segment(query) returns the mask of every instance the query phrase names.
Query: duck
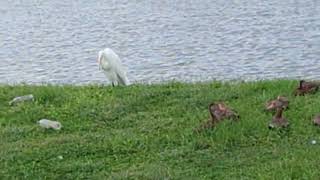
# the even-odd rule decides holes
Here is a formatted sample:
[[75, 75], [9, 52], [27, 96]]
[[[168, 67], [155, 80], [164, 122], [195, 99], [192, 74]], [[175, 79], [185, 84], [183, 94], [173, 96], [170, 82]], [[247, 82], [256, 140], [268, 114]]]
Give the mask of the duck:
[[313, 121], [313, 124], [317, 126], [320, 126], [320, 114], [318, 115], [316, 115]]
[[312, 94], [318, 91], [319, 87], [319, 84], [314, 82], [308, 82], [304, 80], [300, 80], [299, 83], [299, 85], [294, 92], [294, 95], [297, 96], [304, 96], [306, 94]]
[[209, 112], [211, 116], [211, 117], [215, 117], [218, 120], [216, 121], [221, 121], [223, 119], [228, 119], [237, 120], [239, 119], [239, 115], [234, 111], [230, 108], [226, 106], [223, 102], [219, 102], [217, 103], [211, 103], [209, 106]]
[[277, 108], [281, 108], [286, 109], [288, 108], [289, 102], [288, 98], [287, 98], [283, 96], [278, 96], [277, 99], [269, 101], [266, 103], [265, 108], [267, 111], [276, 110]]
[[209, 110], [210, 118], [198, 128], [194, 131], [199, 132], [205, 129], [211, 129], [215, 127], [217, 123], [218, 123], [224, 119], [228, 119], [237, 120], [239, 119], [239, 115], [234, 111], [232, 110], [223, 103], [221, 102], [217, 103], [211, 103], [208, 108]]
[[283, 112], [283, 108], [279, 107], [276, 109], [276, 113], [271, 122], [269, 125], [269, 129], [278, 128], [285, 128], [289, 126], [289, 123], [287, 119], [283, 117], [282, 112]]

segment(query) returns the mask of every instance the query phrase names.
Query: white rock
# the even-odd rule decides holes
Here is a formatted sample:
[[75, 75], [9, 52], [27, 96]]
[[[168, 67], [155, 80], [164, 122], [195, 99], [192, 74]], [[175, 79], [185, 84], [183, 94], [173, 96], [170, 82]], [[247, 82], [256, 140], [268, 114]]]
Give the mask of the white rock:
[[44, 128], [49, 129], [51, 128], [56, 130], [60, 130], [62, 127], [61, 123], [57, 121], [53, 121], [46, 119], [42, 119], [38, 121], [39, 125]]
[[316, 144], [316, 140], [313, 140], [312, 139], [311, 144], [315, 145], [313, 144]]
[[63, 158], [64, 157], [60, 155], [59, 157], [58, 155], [58, 159], [62, 160]]
[[31, 94], [28, 95], [16, 97], [8, 103], [10, 104], [8, 105], [12, 105], [25, 101], [33, 101], [34, 100], [34, 96]]

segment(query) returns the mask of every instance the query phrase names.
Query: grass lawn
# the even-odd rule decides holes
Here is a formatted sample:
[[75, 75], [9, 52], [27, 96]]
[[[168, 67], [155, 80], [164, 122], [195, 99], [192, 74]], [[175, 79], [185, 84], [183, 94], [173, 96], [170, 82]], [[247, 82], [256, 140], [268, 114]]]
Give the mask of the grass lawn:
[[[298, 82], [290, 80], [275, 80], [268, 81], [241, 83], [223, 83], [219, 82], [190, 84], [178, 83], [171, 83], [159, 85], [134, 85], [126, 87], [93, 86], [30, 86], [26, 85], [14, 86], [0, 85], [0, 179], [156, 179], [295, 179], [320, 179], [320, 128], [313, 126], [311, 122], [314, 115], [320, 112], [320, 93], [295, 98], [292, 93]], [[241, 119], [236, 124], [226, 120], [214, 129], [198, 134], [192, 131], [210, 117], [207, 108], [209, 103], [220, 99], [239, 113]], [[273, 115], [264, 111], [264, 102], [275, 98], [279, 95], [287, 96], [290, 100], [289, 109], [283, 113], [291, 124], [289, 130], [268, 130], [268, 124]], [[43, 118], [61, 121], [63, 127], [60, 131], [46, 130], [39, 127], [36, 122]], [[14, 97], [31, 93], [35, 96], [35, 101], [22, 103], [15, 106], [9, 106], [8, 102]], [[312, 145], [310, 140], [316, 140], [318, 144]]]

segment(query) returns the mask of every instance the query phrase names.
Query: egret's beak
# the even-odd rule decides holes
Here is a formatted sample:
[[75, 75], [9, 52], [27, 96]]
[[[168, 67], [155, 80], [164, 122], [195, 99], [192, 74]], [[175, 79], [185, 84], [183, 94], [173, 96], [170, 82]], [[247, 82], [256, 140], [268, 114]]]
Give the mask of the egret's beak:
[[100, 71], [101, 67], [99, 59], [97, 61], [99, 68]]
[[97, 59], [97, 63], [100, 64], [100, 57], [101, 59], [100, 54]]
[[99, 54], [97, 61], [99, 66], [99, 70], [101, 70], [101, 55]]

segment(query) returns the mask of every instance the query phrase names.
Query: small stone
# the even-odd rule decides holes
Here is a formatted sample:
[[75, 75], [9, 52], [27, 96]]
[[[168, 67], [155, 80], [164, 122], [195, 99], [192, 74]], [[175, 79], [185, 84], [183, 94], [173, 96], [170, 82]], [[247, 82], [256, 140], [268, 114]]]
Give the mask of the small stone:
[[8, 103], [10, 104], [8, 105], [14, 105], [21, 102], [28, 101], [32, 101], [34, 100], [34, 96], [31, 94], [28, 95], [16, 97]]
[[311, 143], [311, 144], [315, 145], [316, 144], [316, 140], [312, 140]]
[[46, 119], [42, 119], [38, 121], [38, 124], [42, 127], [46, 129], [50, 129], [51, 128], [55, 130], [60, 130], [62, 126], [60, 122], [56, 121], [54, 121]]
[[62, 160], [63, 158], [64, 157], [60, 155], [59, 157], [58, 155], [58, 159]]

